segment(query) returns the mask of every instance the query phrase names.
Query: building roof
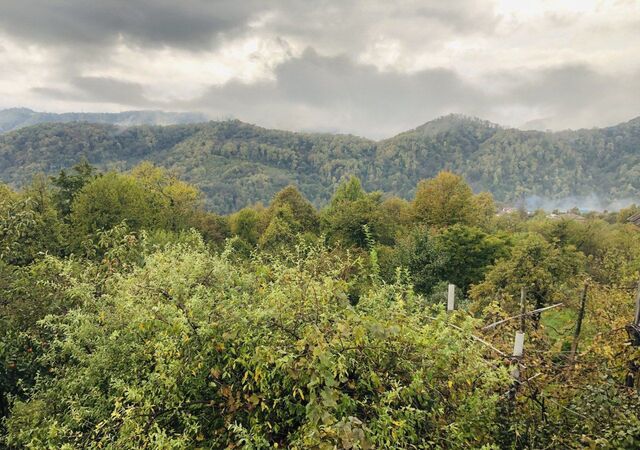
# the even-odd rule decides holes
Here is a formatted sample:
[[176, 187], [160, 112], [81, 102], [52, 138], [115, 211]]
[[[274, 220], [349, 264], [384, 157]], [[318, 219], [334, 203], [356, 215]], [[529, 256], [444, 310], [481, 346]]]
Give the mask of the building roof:
[[627, 221], [632, 223], [640, 227], [640, 213], [636, 213], [627, 219]]

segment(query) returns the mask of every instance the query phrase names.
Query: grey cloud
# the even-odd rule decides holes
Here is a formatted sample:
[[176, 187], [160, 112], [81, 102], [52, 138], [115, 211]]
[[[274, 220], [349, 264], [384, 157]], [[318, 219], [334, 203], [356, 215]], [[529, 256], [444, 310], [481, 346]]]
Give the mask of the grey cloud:
[[[494, 34], [503, 20], [512, 27], [513, 23], [497, 14], [491, 0], [349, 0], [273, 0], [134, 0], [0, 0], [0, 37], [9, 36], [8, 42], [26, 44], [36, 43], [46, 57], [46, 77], [31, 91], [50, 99], [131, 106], [206, 111], [217, 117], [233, 116], [262, 125], [296, 129], [330, 129], [383, 138], [443, 114], [454, 112], [475, 115], [510, 126], [541, 118], [537, 126], [557, 128], [608, 125], [640, 114], [640, 72], [603, 74], [589, 63], [589, 54], [581, 53], [584, 63], [576, 63], [577, 56], [567, 56], [568, 63], [519, 71], [497, 67], [492, 74], [486, 64], [470, 81], [448, 66], [408, 73], [395, 69], [392, 55], [385, 71], [359, 61], [378, 58], [376, 43], [389, 44], [394, 50], [396, 44], [405, 63], [415, 56], [427, 62], [433, 49], [437, 60], [446, 64], [445, 45], [454, 44], [459, 37], [478, 36], [478, 52], [490, 55], [492, 45], [498, 45]], [[115, 43], [123, 42], [144, 52], [145, 48], [171, 47], [195, 51], [209, 50], [229, 38], [242, 36], [278, 40], [292, 49], [284, 63], [264, 64], [273, 80], [247, 84], [235, 79], [223, 85], [211, 87], [201, 98], [170, 104], [152, 101], [145, 94], [145, 86], [120, 79], [85, 76], [91, 73], [108, 73]], [[581, 14], [549, 13], [544, 19], [528, 25], [529, 32], [539, 33], [583, 22]], [[629, 58], [629, 52], [613, 53], [611, 59]], [[460, 58], [452, 45], [451, 67]], [[613, 51], [620, 35], [610, 36]], [[312, 48], [295, 57], [296, 51], [305, 46]], [[204, 53], [191, 56], [195, 66]], [[599, 28], [616, 23], [598, 20]], [[479, 73], [488, 74], [483, 81], [478, 81]], [[119, 69], [136, 70], [135, 64]], [[150, 78], [148, 86], [158, 88]], [[269, 58], [269, 51], [259, 57]]]
[[523, 73], [515, 86], [494, 102], [504, 105], [508, 104], [523, 105], [532, 109], [547, 111], [551, 114], [543, 119], [537, 127], [535, 122], [530, 125], [537, 128], [561, 129], [611, 125], [626, 120], [640, 114], [640, 71], [627, 74], [620, 73], [614, 76], [597, 71], [585, 64], [567, 64], [534, 72], [531, 76]]
[[[530, 123], [531, 127], [559, 129], [609, 125], [627, 120], [639, 114], [636, 105], [640, 104], [640, 72], [613, 79], [585, 65], [568, 64], [536, 71], [494, 73], [485, 83], [508, 80], [507, 87], [501, 90], [488, 91], [484, 85], [468, 82], [453, 71], [445, 69], [425, 70], [410, 74], [381, 71], [372, 66], [357, 63], [345, 56], [324, 57], [309, 49], [301, 57], [292, 59], [276, 67], [276, 81], [251, 84], [233, 82], [211, 88], [204, 96], [191, 103], [183, 104], [184, 108], [205, 109], [220, 117], [230, 114], [241, 119], [267, 126], [319, 130], [328, 129], [354, 133], [376, 138], [387, 137], [438, 116], [453, 112], [474, 115], [514, 127], [530, 119], [546, 119]], [[520, 122], [511, 113], [515, 110], [520, 111], [524, 119]]]
[[[384, 32], [408, 41], [407, 45], [417, 44], [424, 45], [429, 41], [437, 41], [445, 30], [468, 34], [480, 29], [490, 30], [497, 19], [488, 0], [430, 0], [391, 2], [384, 0], [320, 0], [316, 1], [300, 0], [261, 1], [257, 0], [57, 0], [3, 0], [0, 17], [0, 30], [4, 33], [47, 46], [83, 47], [88, 46], [109, 47], [121, 38], [130, 44], [145, 47], [169, 46], [196, 50], [213, 48], [220, 36], [260, 31], [270, 35], [314, 40], [318, 44], [323, 42], [337, 52], [348, 47], [361, 47], [377, 34]], [[251, 21], [269, 14], [271, 18], [263, 29], [255, 30], [251, 25]], [[402, 33], [403, 29], [422, 31], [416, 39]], [[400, 22], [405, 26], [395, 27]]]
[[3, 0], [0, 15], [0, 29], [7, 34], [19, 37], [28, 41], [50, 46], [58, 45], [79, 47], [89, 45], [110, 45], [122, 38], [135, 45], [148, 46], [173, 46], [183, 48], [211, 48], [213, 39], [220, 33], [232, 31], [244, 27], [259, 3], [252, 0], [217, 0], [213, 1], [201, 0], [101, 0], [97, 1], [77, 0]]
[[135, 105], [143, 105], [148, 102], [144, 94], [144, 87], [138, 83], [126, 82], [111, 78], [103, 77], [78, 77], [74, 79], [72, 84], [89, 98], [94, 101], [102, 101], [112, 103]]
[[499, 22], [500, 18], [492, 12], [491, 5], [486, 2], [479, 1], [457, 0], [459, 1], [437, 2], [421, 2], [421, 5], [417, 7], [415, 12], [419, 17], [434, 20], [453, 29], [457, 32], [466, 34], [481, 31], [492, 31], [495, 26]]
[[376, 0], [321, 0], [312, 2], [296, 0], [288, 0], [280, 3], [268, 25], [272, 31], [291, 38], [309, 42], [317, 49], [334, 54], [346, 53], [351, 54], [362, 50], [378, 39], [393, 39], [399, 41], [404, 48], [421, 51], [432, 48], [453, 35], [472, 35], [476, 33], [492, 33], [500, 18], [496, 15], [491, 0], [408, 0], [398, 1]]
[[[202, 96], [191, 101], [168, 104], [150, 101], [145, 95], [143, 85], [110, 78], [92, 77], [72, 77], [67, 90], [38, 87], [38, 92], [49, 97], [65, 100], [112, 103], [130, 107], [176, 108], [207, 112], [215, 118], [232, 117], [265, 126], [303, 130], [349, 132], [375, 138], [384, 138], [422, 123], [435, 117], [453, 112], [478, 116], [507, 125], [516, 126], [528, 121], [526, 128], [557, 129], [611, 125], [637, 115], [636, 105], [640, 104], [640, 72], [614, 78], [596, 71], [585, 64], [571, 64], [524, 72], [496, 72], [482, 84], [475, 84], [465, 80], [451, 69], [431, 69], [408, 74], [381, 70], [373, 66], [356, 62], [347, 56], [326, 57], [309, 48], [301, 56], [287, 60], [275, 68], [274, 80], [254, 83], [230, 82], [212, 87]], [[487, 90], [485, 84], [494, 82], [506, 86], [500, 90]], [[523, 111], [523, 121], [511, 116], [513, 110]]]
[[583, 108], [593, 103], [594, 97], [601, 94], [602, 87], [615, 85], [615, 81], [594, 71], [585, 64], [572, 64], [542, 70], [534, 74], [534, 78], [529, 82], [523, 82], [509, 93], [508, 99], [519, 101], [528, 104], [556, 107], [564, 110], [568, 109]]
[[185, 108], [205, 108], [219, 114], [230, 113], [242, 119], [269, 126], [276, 126], [287, 121], [300, 129], [336, 129], [376, 137], [385, 137], [412, 124], [417, 125], [421, 121], [441, 114], [475, 108], [487, 101], [483, 93], [478, 89], [462, 81], [454, 72], [444, 69], [425, 70], [412, 74], [380, 71], [373, 66], [356, 63], [346, 57], [322, 57], [312, 50], [307, 50], [302, 56], [285, 62], [276, 69], [276, 81], [253, 84], [234, 82], [212, 88], [203, 97], [192, 103], [184, 105]]
[[151, 102], [145, 97], [143, 86], [139, 84], [106, 77], [75, 77], [70, 82], [70, 87], [66, 89], [38, 87], [32, 90], [49, 97], [62, 100], [71, 100], [89, 102], [99, 102], [142, 107], [151, 106]]

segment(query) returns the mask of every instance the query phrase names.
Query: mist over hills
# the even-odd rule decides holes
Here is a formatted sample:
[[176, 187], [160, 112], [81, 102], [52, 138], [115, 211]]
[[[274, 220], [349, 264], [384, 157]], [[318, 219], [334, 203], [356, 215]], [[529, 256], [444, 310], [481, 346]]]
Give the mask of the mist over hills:
[[123, 126], [148, 125], [166, 125], [194, 123], [207, 121], [209, 119], [201, 113], [153, 111], [148, 110], [140, 111], [127, 111], [116, 113], [82, 113], [74, 112], [57, 114], [57, 113], [38, 112], [27, 108], [12, 108], [0, 110], [0, 133], [11, 131], [38, 124], [55, 122], [59, 123], [80, 122], [102, 123]]
[[431, 177], [446, 169], [463, 175], [476, 191], [488, 190], [500, 201], [529, 207], [557, 205], [604, 208], [629, 203], [640, 194], [640, 119], [605, 128], [555, 132], [526, 131], [504, 128], [484, 120], [458, 115], [448, 115], [384, 140], [376, 141], [350, 135], [322, 133], [300, 133], [262, 128], [236, 120], [164, 126], [149, 125], [133, 126], [80, 122], [39, 124], [0, 135], [0, 180], [15, 185], [25, 184], [38, 172], [53, 174], [76, 163], [83, 156], [103, 170], [111, 168], [126, 169], [145, 159], [174, 170], [185, 179], [199, 186], [204, 193], [207, 206], [219, 212], [230, 212], [257, 201], [268, 202], [276, 191], [293, 182], [315, 205], [322, 205], [331, 195], [337, 183], [346, 176], [354, 174], [361, 178], [366, 189], [412, 198], [418, 180]]

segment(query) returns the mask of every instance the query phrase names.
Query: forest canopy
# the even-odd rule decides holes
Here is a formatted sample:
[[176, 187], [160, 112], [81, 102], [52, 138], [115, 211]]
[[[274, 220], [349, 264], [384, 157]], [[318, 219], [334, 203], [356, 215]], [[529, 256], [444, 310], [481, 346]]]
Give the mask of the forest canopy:
[[355, 174], [368, 191], [379, 190], [409, 200], [415, 195], [418, 182], [446, 170], [462, 175], [474, 190], [490, 192], [497, 201], [535, 209], [537, 201], [567, 199], [569, 208], [597, 199], [601, 210], [612, 204], [623, 204], [640, 195], [640, 119], [607, 128], [551, 133], [505, 129], [489, 122], [451, 114], [386, 140], [376, 142], [354, 136], [269, 130], [238, 121], [215, 122], [167, 126], [141, 126], [124, 128], [106, 124], [84, 123], [57, 123], [37, 125], [0, 135], [0, 180], [17, 188], [26, 185], [37, 172], [52, 175], [84, 158], [102, 170], [128, 170], [146, 159], [170, 170], [202, 191], [205, 203], [211, 211], [227, 214], [257, 202], [267, 204], [276, 193], [291, 183], [315, 206], [320, 208], [329, 201], [337, 184]]

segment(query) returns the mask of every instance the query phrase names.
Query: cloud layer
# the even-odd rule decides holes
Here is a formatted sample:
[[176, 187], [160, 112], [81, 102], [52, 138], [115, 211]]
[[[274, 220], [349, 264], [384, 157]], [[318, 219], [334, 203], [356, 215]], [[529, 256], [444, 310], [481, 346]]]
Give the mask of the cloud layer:
[[604, 126], [640, 115], [640, 4], [634, 0], [430, 0], [389, 2], [385, 0], [278, 0], [274, 2], [222, 0], [103, 0], [94, 3], [83, 0], [4, 0], [0, 19], [0, 107], [23, 106], [59, 112], [72, 110], [116, 111], [126, 109], [157, 108], [203, 111], [214, 118], [233, 117], [267, 126], [304, 130], [325, 130], [354, 133], [376, 138], [385, 137], [452, 111], [475, 115], [508, 125], [551, 128]]

